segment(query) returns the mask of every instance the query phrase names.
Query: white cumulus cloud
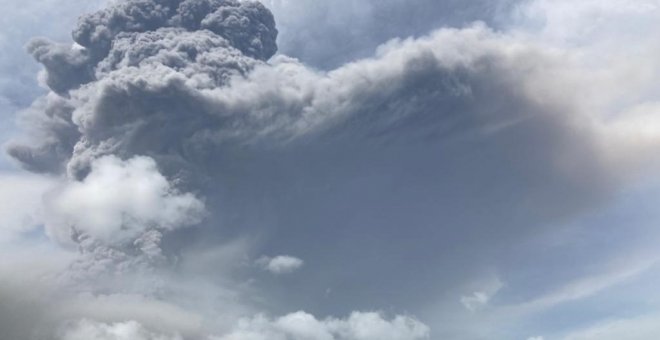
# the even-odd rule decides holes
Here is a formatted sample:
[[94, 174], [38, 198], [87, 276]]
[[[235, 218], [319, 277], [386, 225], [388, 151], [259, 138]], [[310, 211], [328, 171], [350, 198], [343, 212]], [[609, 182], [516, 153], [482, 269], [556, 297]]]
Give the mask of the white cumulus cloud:
[[285, 274], [293, 272], [301, 268], [304, 264], [303, 260], [292, 256], [284, 255], [280, 255], [272, 258], [265, 256], [262, 257], [256, 261], [256, 264], [266, 270], [274, 274]]
[[130, 321], [121, 323], [108, 324], [100, 323], [88, 320], [82, 320], [74, 324], [69, 325], [63, 333], [61, 340], [182, 340], [183, 338], [178, 335], [166, 335], [154, 333], [148, 330], [138, 323], [134, 321]]
[[429, 338], [429, 328], [418, 320], [405, 316], [397, 316], [391, 320], [386, 320], [381, 314], [373, 312], [353, 312], [347, 319], [338, 319], [330, 318], [323, 320], [318, 320], [314, 316], [304, 312], [297, 312], [273, 320], [263, 316], [241, 320], [235, 330], [228, 334], [212, 340], [326, 340], [416, 340]]
[[107, 156], [95, 161], [88, 176], [83, 181], [71, 181], [52, 194], [47, 203], [48, 215], [47, 230], [58, 240], [65, 241], [70, 237], [71, 227], [77, 232], [85, 233], [97, 239], [112, 243], [120, 243], [134, 238], [150, 229], [165, 230], [172, 230], [200, 222], [204, 215], [204, 203], [192, 194], [178, 192], [158, 170], [155, 162], [147, 157], [137, 157], [124, 161], [114, 156]]

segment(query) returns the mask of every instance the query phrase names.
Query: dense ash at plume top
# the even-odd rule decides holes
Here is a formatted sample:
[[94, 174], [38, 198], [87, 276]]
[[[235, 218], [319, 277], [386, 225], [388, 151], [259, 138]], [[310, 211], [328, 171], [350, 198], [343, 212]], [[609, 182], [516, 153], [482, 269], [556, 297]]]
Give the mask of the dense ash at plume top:
[[154, 0], [141, 0], [121, 3], [114, 7], [83, 17], [73, 33], [74, 40], [79, 44], [90, 49], [92, 55], [97, 54], [102, 55], [111, 48], [114, 39], [119, 33], [152, 31], [165, 27], [179, 27], [189, 31], [208, 30], [230, 41], [232, 46], [242, 51], [245, 55], [264, 60], [270, 58], [277, 50], [275, 41], [277, 33], [273, 16], [264, 6], [256, 2], [240, 2], [236, 0], [176, 0], [172, 1]]
[[[96, 79], [95, 70], [97, 63], [107, 57], [121, 52], [117, 45], [117, 40], [126, 39], [127, 35], [139, 39], [140, 33], [157, 31], [166, 28], [175, 28], [179, 31], [200, 32], [205, 35], [216, 36], [214, 40], [226, 40], [228, 45], [241, 51], [244, 55], [261, 60], [269, 59], [277, 50], [276, 42], [277, 32], [272, 14], [262, 4], [255, 2], [241, 2], [234, 0], [187, 0], [183, 1], [137, 0], [122, 2], [112, 7], [81, 17], [78, 25], [73, 32], [74, 41], [84, 49], [74, 49], [40, 40], [33, 41], [28, 48], [35, 58], [45, 66], [48, 72], [47, 83], [53, 91], [62, 94], [80, 85]], [[195, 43], [189, 46], [190, 59], [195, 59]], [[145, 55], [156, 51], [152, 48], [142, 51]]]
[[[8, 147], [9, 154], [31, 171], [58, 173], [68, 166], [69, 173], [76, 177], [84, 175], [91, 159], [104, 154], [121, 154], [120, 149], [136, 138], [147, 142], [150, 129], [163, 129], [163, 138], [154, 145], [147, 143], [130, 153], [182, 154], [181, 144], [162, 142], [191, 135], [208, 121], [199, 119], [201, 109], [190, 89], [214, 88], [225, 85], [231, 76], [244, 73], [273, 56], [276, 51], [277, 30], [273, 16], [262, 4], [252, 1], [221, 0], [132, 0], [120, 2], [113, 6], [82, 17], [72, 34], [76, 45], [59, 44], [38, 38], [28, 44], [28, 51], [45, 67], [45, 81], [52, 93], [36, 101], [23, 117], [28, 128], [36, 137], [33, 143], [18, 143]], [[87, 158], [82, 165], [68, 164], [69, 159]]]

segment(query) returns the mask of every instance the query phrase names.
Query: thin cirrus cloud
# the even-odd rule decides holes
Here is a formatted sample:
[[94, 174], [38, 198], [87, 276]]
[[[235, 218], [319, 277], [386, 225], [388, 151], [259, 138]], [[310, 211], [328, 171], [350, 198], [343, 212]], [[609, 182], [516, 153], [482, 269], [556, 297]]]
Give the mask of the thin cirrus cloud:
[[[9, 156], [32, 174], [8, 190], [26, 193], [10, 229], [1, 292], [16, 308], [0, 308], [1, 335], [17, 339], [99, 340], [268, 339], [406, 340], [436, 338], [569, 338], [604, 332], [599, 315], [586, 312], [552, 328], [539, 321], [571, 303], [592, 303], [604, 293], [655, 270], [655, 256], [635, 238], [648, 231], [636, 220], [612, 248], [599, 247], [616, 229], [613, 220], [598, 230], [589, 214], [606, 214], [640, 183], [652, 182], [660, 139], [654, 78], [660, 70], [657, 39], [652, 36], [630, 37], [604, 24], [611, 23], [643, 30], [657, 28], [658, 4], [650, 0], [634, 4], [621, 0], [575, 4], [563, 1], [438, 2], [358, 1], [338, 6], [284, 1], [257, 2], [225, 0], [131, 0], [114, 2], [98, 12], [84, 15], [73, 30], [73, 43], [37, 38], [27, 44], [27, 50], [43, 67], [42, 81], [49, 90], [18, 114], [25, 135], [6, 144]], [[12, 322], [12, 310], [34, 317], [34, 322]], [[614, 259], [624, 253], [640, 254], [621, 267]], [[296, 273], [288, 276], [258, 276], [256, 269], [278, 274]], [[627, 42], [627, 49], [612, 49], [612, 41]], [[300, 256], [258, 257], [283, 252]], [[57, 305], [61, 313], [46, 311], [45, 305]], [[574, 255], [569, 267], [561, 254]], [[30, 246], [41, 250], [23, 258]]]

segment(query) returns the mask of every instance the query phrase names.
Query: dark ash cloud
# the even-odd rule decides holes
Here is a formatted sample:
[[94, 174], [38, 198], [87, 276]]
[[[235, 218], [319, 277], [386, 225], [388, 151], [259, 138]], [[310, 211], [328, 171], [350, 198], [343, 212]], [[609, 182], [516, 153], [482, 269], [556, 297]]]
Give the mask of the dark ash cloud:
[[[71, 141], [75, 139], [88, 143], [95, 143], [97, 139], [89, 134], [77, 133], [71, 106], [79, 106], [85, 98], [76, 98], [87, 89], [92, 92], [114, 80], [120, 82], [124, 79], [142, 74], [158, 77], [156, 70], [150, 74], [143, 69], [160, 65], [169, 70], [178, 71], [197, 82], [199, 87], [216, 87], [225, 83], [232, 74], [244, 73], [261, 60], [270, 58], [276, 51], [275, 41], [277, 34], [273, 17], [263, 5], [255, 2], [221, 1], [126, 1], [102, 11], [82, 17], [72, 36], [78, 45], [72, 47], [39, 39], [32, 41], [27, 49], [46, 69], [46, 83], [57, 96], [51, 100], [39, 100], [30, 111], [38, 111], [32, 117], [47, 128], [36, 128], [35, 134], [41, 143], [32, 147], [17, 145], [9, 146], [9, 154], [33, 171], [56, 172], [61, 169], [74, 148]], [[113, 106], [122, 103], [129, 103], [120, 98], [123, 89], [106, 86], [106, 97], [114, 98], [99, 101], [97, 111], [110, 111], [108, 118], [124, 111], [129, 116], [131, 108]], [[164, 103], [164, 108], [174, 104], [181, 111], [185, 110], [185, 99], [174, 103]], [[99, 124], [111, 125], [121, 120], [113, 117], [110, 121], [101, 120]], [[142, 112], [159, 110], [158, 108], [145, 107], [133, 109]], [[108, 125], [94, 131], [104, 134], [110, 133]], [[170, 86], [177, 87], [176, 80], [171, 79]], [[29, 129], [34, 130], [35, 122], [29, 122]], [[160, 101], [160, 94], [155, 94], [154, 102]], [[119, 69], [124, 70], [115, 74], [108, 73]], [[139, 84], [132, 85], [139, 91]], [[144, 92], [145, 99], [150, 95]]]
[[[35, 39], [28, 50], [43, 66], [50, 91], [20, 115], [29, 136], [10, 145], [7, 152], [28, 170], [60, 176], [62, 184], [47, 201], [46, 231], [63, 245], [77, 247], [80, 255], [60, 277], [93, 296], [131, 293], [172, 307], [185, 306], [206, 323], [186, 333], [194, 340], [208, 334], [273, 334], [280, 337], [298, 336], [298, 326], [311, 324], [328, 339], [354, 337], [355, 329], [343, 319], [320, 319], [296, 310], [303, 309], [319, 315], [346, 314], [356, 310], [423, 310], [456, 292], [456, 287], [498, 260], [521, 239], [591, 208], [618, 190], [625, 177], [607, 135], [582, 108], [575, 84], [565, 75], [566, 59], [551, 48], [477, 24], [460, 29], [440, 29], [422, 37], [393, 40], [379, 47], [374, 57], [353, 61], [328, 72], [315, 69], [297, 59], [275, 54], [277, 32], [272, 14], [262, 5], [251, 1], [217, 0], [156, 1], [130, 0], [83, 17], [73, 33], [75, 44], [65, 45]], [[133, 316], [134, 322], [123, 323], [121, 307], [88, 322], [74, 322], [69, 334], [105, 334], [121, 326], [153, 337], [164, 333], [146, 313]], [[304, 269], [286, 276], [255, 272], [255, 260], [264, 254], [294, 254], [304, 260]], [[391, 322], [374, 313], [354, 315], [353, 320], [379, 323], [386, 330], [401, 331], [401, 339], [428, 338], [428, 330], [413, 319], [396, 317]], [[292, 271], [303, 264], [298, 258], [277, 257], [263, 262], [263, 267], [275, 273]], [[225, 253], [212, 251], [243, 239], [249, 240], [229, 252], [230, 269], [216, 273], [216, 267]], [[239, 319], [257, 309], [288, 316]], [[234, 288], [215, 300], [207, 298], [226, 283]], [[491, 300], [474, 295], [484, 306]], [[69, 318], [79, 321], [85, 312]], [[387, 2], [396, 9], [403, 3]], [[220, 318], [228, 324], [214, 326]]]
[[169, 27], [190, 31], [208, 31], [230, 42], [233, 47], [250, 57], [263, 60], [270, 58], [277, 50], [276, 42], [277, 32], [272, 14], [262, 4], [255, 2], [240, 2], [235, 0], [175, 1], [126, 1], [89, 15], [81, 17], [73, 35], [74, 41], [83, 48], [74, 48], [40, 39], [32, 41], [28, 46], [28, 50], [47, 70], [46, 82], [51, 89], [59, 94], [65, 94], [70, 90], [94, 80], [94, 70], [98, 62], [107, 57], [117, 36], [122, 34], [147, 32]]

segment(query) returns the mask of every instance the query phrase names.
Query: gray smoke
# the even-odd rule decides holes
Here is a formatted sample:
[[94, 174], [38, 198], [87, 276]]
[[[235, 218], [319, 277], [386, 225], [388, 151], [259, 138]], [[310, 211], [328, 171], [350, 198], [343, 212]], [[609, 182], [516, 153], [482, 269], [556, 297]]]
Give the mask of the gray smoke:
[[[381, 48], [376, 58], [362, 60], [330, 72], [313, 71], [295, 59], [280, 56], [265, 62], [274, 53], [276, 32], [271, 13], [257, 2], [189, 0], [181, 2], [123, 1], [111, 8], [83, 17], [73, 34], [78, 45], [67, 48], [40, 40], [29, 45], [34, 55], [44, 64], [52, 93], [36, 101], [23, 117], [35, 138], [29, 143], [9, 146], [9, 153], [30, 170], [67, 174], [73, 181], [85, 181], [96, 161], [110, 155], [129, 162], [116, 168], [128, 168], [133, 156], [153, 157], [160, 172], [177, 187], [205, 195], [213, 202], [222, 202], [222, 211], [214, 210], [209, 225], [248, 225], [247, 216], [276, 215], [312, 201], [315, 186], [324, 181], [333, 188], [326, 197], [353, 195], [374, 206], [401, 206], [399, 201], [412, 199], [404, 191], [409, 189], [395, 189], [392, 185], [405, 185], [390, 178], [416, 178], [431, 183], [423, 193], [431, 202], [436, 194], [453, 196], [453, 201], [433, 213], [398, 212], [392, 221], [407, 217], [417, 225], [425, 225], [431, 216], [444, 215], [444, 219], [481, 230], [483, 222], [480, 216], [457, 216], [451, 206], [484, 206], [488, 215], [499, 220], [510, 219], [510, 230], [523, 229], [539, 219], [561, 216], [591, 202], [607, 189], [610, 174], [598, 168], [599, 151], [589, 128], [581, 129], [571, 99], [550, 90], [542, 99], [535, 98], [534, 86], [553, 60], [540, 48], [528, 47], [515, 53], [507, 52], [507, 41], [481, 25], [464, 30], [445, 30], [417, 40], [395, 41]], [[310, 251], [306, 244], [289, 244], [291, 233], [313, 238], [318, 229], [336, 230], [335, 238], [354, 227], [349, 224], [335, 228], [315, 219], [306, 222], [317, 227], [299, 230], [297, 226], [282, 230], [270, 221], [274, 242]], [[496, 157], [501, 164], [500, 178], [485, 197], [467, 194], [492, 177], [485, 163]], [[356, 222], [370, 214], [363, 206], [345, 213], [355, 215]], [[350, 182], [360, 179], [364, 191], [352, 194]], [[505, 216], [509, 206], [520, 206], [513, 218]], [[527, 193], [528, 188], [541, 186], [531, 198]], [[255, 210], [254, 202], [265, 200], [265, 205]], [[391, 195], [390, 190], [404, 190], [400, 196]], [[440, 229], [432, 232], [437, 235], [428, 239], [438, 241]], [[277, 197], [287, 195], [289, 198], [279, 203]], [[88, 71], [81, 79], [81, 67]]]
[[[256, 2], [222, 1], [196, 1], [126, 1], [102, 11], [82, 17], [73, 33], [76, 46], [52, 43], [43, 39], [32, 40], [27, 49], [46, 69], [46, 82], [54, 94], [35, 103], [31, 109], [36, 122], [27, 123], [33, 128], [35, 123], [40, 125], [35, 132], [39, 141], [33, 146], [18, 145], [10, 146], [8, 152], [28, 169], [41, 172], [60, 172], [73, 153], [85, 153], [84, 145], [103, 144], [107, 154], [111, 149], [120, 147], [119, 139], [126, 139], [144, 129], [154, 128], [146, 122], [139, 123], [144, 113], [153, 117], [174, 111], [180, 119], [202, 114], [185, 106], [196, 98], [193, 92], [188, 99], [177, 97], [186, 96], [183, 84], [193, 82], [196, 89], [217, 87], [224, 84], [231, 75], [244, 73], [276, 52], [277, 32], [272, 14], [262, 5]], [[98, 113], [93, 121], [74, 121], [74, 110], [88, 104]], [[158, 88], [140, 88], [147, 79], [138, 79], [145, 75], [152, 77], [162, 77]], [[137, 101], [126, 101], [124, 96], [144, 96], [141, 107]], [[168, 117], [169, 129], [177, 129], [179, 125]], [[169, 91], [176, 95], [169, 103], [164, 93]], [[96, 103], [89, 103], [92, 95], [102, 95]], [[185, 83], [175, 77], [180, 74], [187, 78]], [[125, 130], [122, 136], [113, 136], [120, 129]], [[190, 135], [192, 130], [178, 132]], [[164, 72], [176, 72], [168, 77]], [[84, 170], [72, 169], [72, 173]]]
[[[262, 333], [278, 338], [305, 338], [289, 323], [302, 320], [328, 339], [364, 339], [350, 322], [374, 322], [393, 339], [427, 339], [427, 327], [413, 319], [398, 317], [389, 322], [379, 314], [354, 314], [353, 320], [320, 319], [301, 312], [278, 318], [246, 318], [236, 327], [215, 327], [220, 314], [233, 326], [239, 306], [258, 306], [277, 313], [290, 313], [291, 306], [321, 315], [346, 314], [346, 307], [369, 310], [411, 310], [436, 303], [429, 296], [437, 297], [480, 270], [518, 240], [591, 207], [617, 190], [623, 176], [605, 135], [582, 110], [571, 80], [565, 78], [564, 59], [553, 51], [478, 24], [462, 29], [441, 29], [421, 38], [389, 41], [375, 55], [326, 72], [311, 68], [296, 59], [275, 54], [277, 32], [272, 14], [258, 2], [227, 0], [128, 0], [82, 18], [73, 33], [75, 44], [59, 44], [37, 38], [27, 49], [43, 66], [48, 92], [20, 115], [28, 136], [9, 145], [8, 153], [30, 171], [61, 176], [64, 180], [47, 198], [45, 229], [49, 237], [82, 253], [63, 275], [77, 289], [95, 294], [134, 293], [148, 297], [151, 306], [127, 324], [120, 303], [114, 302], [106, 314], [76, 312], [62, 337], [76, 339], [92, 334], [103, 339], [120, 328], [158, 340], [178, 331], [187, 339], [206, 339], [208, 334], [228, 333], [231, 339]], [[253, 282], [254, 260], [265, 254], [292, 254], [300, 257], [290, 282], [273, 283], [275, 275]], [[179, 330], [147, 315], [162, 304], [185, 307], [206, 322]], [[217, 291], [220, 283], [236, 283], [222, 275], [239, 271], [237, 288], [209, 303], [205, 293]], [[224, 253], [215, 249], [246, 239], [249, 245]], [[274, 286], [267, 304], [253, 291]], [[329, 299], [318, 299], [330, 287], [344, 287]], [[215, 272], [221, 261], [231, 262], [229, 270]], [[432, 259], [432, 266], [418, 259]]]

